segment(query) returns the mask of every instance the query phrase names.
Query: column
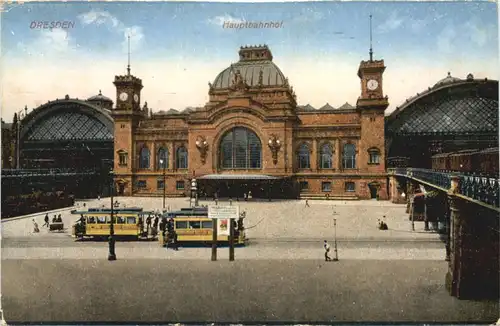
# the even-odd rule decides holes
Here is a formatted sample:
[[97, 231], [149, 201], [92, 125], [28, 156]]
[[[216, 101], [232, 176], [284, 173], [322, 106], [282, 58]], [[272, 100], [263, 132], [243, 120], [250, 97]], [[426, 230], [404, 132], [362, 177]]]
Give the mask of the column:
[[317, 172], [318, 170], [318, 156], [317, 143], [318, 143], [317, 139], [313, 139], [312, 143], [312, 147], [310, 157], [311, 170], [314, 172]]
[[334, 157], [335, 157], [334, 161], [334, 165], [335, 171], [340, 171], [341, 165], [341, 160], [340, 162], [341, 157], [340, 144], [340, 139], [337, 138], [335, 141], [335, 147], [334, 152], [335, 150]]

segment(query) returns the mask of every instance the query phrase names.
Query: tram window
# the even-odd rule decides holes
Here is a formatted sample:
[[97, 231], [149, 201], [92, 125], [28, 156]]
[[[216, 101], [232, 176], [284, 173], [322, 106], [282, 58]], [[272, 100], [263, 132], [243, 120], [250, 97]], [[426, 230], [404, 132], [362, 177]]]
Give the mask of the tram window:
[[100, 224], [105, 224], [106, 222], [106, 217], [104, 216], [98, 216], [97, 219], [97, 223]]
[[200, 228], [205, 229], [212, 229], [213, 227], [212, 221], [202, 221], [202, 227]]
[[127, 224], [136, 224], [136, 218], [134, 217], [127, 217]]
[[93, 216], [87, 216], [88, 223], [95, 223], [96, 221], [95, 222], [95, 217]]
[[186, 221], [177, 221], [175, 222], [176, 224], [176, 229], [187, 229], [188, 227], [188, 222]]
[[199, 221], [189, 221], [189, 229], [199, 229], [201, 225], [201, 222]]
[[117, 223], [120, 224], [124, 224], [125, 222], [125, 218], [121, 216], [117, 216]]

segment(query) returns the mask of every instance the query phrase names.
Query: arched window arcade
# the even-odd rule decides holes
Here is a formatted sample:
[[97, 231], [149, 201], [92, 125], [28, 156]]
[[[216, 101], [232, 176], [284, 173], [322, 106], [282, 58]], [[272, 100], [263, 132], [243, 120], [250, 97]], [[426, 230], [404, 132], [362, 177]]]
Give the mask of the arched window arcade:
[[188, 154], [187, 150], [184, 146], [180, 146], [182, 147], [177, 148], [176, 155], [176, 168], [179, 169], [187, 169], [188, 167]]
[[301, 169], [309, 169], [310, 167], [310, 151], [309, 146], [305, 143], [304, 143], [299, 147], [298, 154], [298, 168]]
[[157, 156], [157, 168], [160, 169], [167, 169], [168, 167], [168, 161], [169, 159], [168, 154], [168, 150], [165, 148], [161, 147], [158, 149]]
[[139, 162], [139, 168], [142, 169], [149, 169], [150, 167], [150, 151], [148, 147], [146, 146], [145, 146], [141, 148]]
[[261, 169], [262, 165], [261, 163], [262, 157], [262, 147], [261, 142], [257, 135], [252, 131], [243, 127], [237, 127], [232, 129], [223, 136], [221, 140], [219, 149], [220, 157], [220, 167], [224, 169]]
[[346, 169], [355, 169], [356, 167], [356, 147], [354, 144], [348, 143], [344, 145], [343, 150], [343, 160], [342, 158], [343, 164], [343, 168]]
[[320, 169], [332, 169], [333, 167], [333, 150], [331, 144], [326, 143], [321, 146], [320, 151], [320, 161], [319, 159], [320, 166], [319, 164]]

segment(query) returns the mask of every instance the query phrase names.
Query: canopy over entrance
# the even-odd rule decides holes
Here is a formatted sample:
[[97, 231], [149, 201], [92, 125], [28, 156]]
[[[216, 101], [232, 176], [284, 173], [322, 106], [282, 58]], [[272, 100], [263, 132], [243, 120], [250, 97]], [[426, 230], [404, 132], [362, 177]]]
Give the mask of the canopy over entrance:
[[250, 196], [253, 198], [297, 198], [294, 188], [295, 184], [291, 178], [258, 174], [208, 174], [196, 178], [198, 182], [198, 190], [202, 196], [208, 197], [229, 198], [247, 198]]
[[208, 174], [210, 175], [205, 175], [197, 178], [197, 180], [251, 180], [259, 181], [270, 180], [275, 180], [282, 179], [282, 177], [278, 177], [266, 175], [244, 174]]

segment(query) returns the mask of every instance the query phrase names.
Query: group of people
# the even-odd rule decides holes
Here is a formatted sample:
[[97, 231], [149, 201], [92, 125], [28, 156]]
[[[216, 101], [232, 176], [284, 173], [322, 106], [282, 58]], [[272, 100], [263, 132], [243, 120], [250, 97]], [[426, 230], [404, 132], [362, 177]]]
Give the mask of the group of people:
[[[55, 214], [52, 220], [52, 223], [63, 223], [62, 218], [60, 213], [57, 217]], [[50, 215], [46, 214], [44, 219], [44, 223], [43, 226], [50, 227], [49, 220], [49, 216]]]
[[168, 221], [166, 217], [163, 217], [159, 226], [164, 240], [164, 246], [169, 247], [169, 244], [171, 244], [174, 250], [178, 251], [178, 239], [177, 234], [174, 227], [174, 219], [170, 218]]

